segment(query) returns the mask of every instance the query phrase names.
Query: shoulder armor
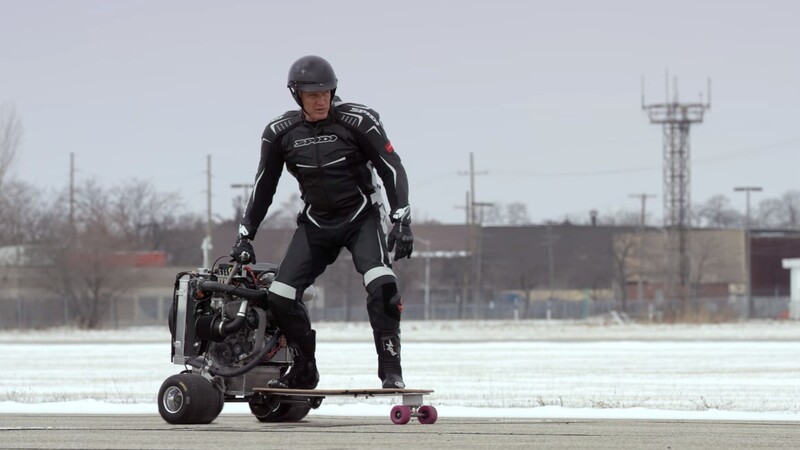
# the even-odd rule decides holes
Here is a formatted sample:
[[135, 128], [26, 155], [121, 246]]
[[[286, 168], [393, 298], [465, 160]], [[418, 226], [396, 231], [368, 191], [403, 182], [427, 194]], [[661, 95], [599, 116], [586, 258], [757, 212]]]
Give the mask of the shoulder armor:
[[382, 124], [380, 121], [380, 116], [378, 112], [364, 105], [355, 103], [342, 103], [335, 105], [335, 111], [337, 120], [366, 132], [368, 130], [374, 126], [382, 129]]
[[300, 111], [296, 110], [291, 110], [271, 120], [268, 125], [267, 125], [263, 134], [263, 138], [269, 140], [270, 142], [276, 137], [283, 134], [287, 130], [294, 127], [301, 122], [301, 118]]

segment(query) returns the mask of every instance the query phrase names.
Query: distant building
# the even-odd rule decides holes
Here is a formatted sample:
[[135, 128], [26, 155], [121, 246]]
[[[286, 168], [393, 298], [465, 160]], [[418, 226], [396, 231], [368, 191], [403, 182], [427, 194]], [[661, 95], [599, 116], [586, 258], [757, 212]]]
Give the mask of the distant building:
[[[667, 259], [665, 230], [653, 227], [642, 231], [630, 226], [548, 225], [468, 227], [464, 225], [419, 224], [412, 227], [416, 238], [414, 257], [394, 264], [404, 301], [406, 319], [499, 318], [575, 318], [612, 311], [625, 311], [634, 317], [651, 317], [674, 302], [669, 293], [675, 282], [673, 263]], [[690, 255], [689, 295], [693, 308], [709, 304], [712, 311], [747, 311], [743, 306], [746, 275], [744, 230], [729, 229], [693, 229], [688, 232]], [[0, 328], [61, 325], [69, 323], [69, 304], [46, 288], [45, 279], [55, 268], [42, 249], [31, 246], [0, 247], [0, 307], [8, 313], [0, 316]], [[103, 264], [124, 270], [130, 281], [124, 296], [117, 300], [106, 321], [108, 325], [163, 324], [171, 302], [175, 274], [198, 267], [168, 267], [169, 256], [163, 252], [115, 252], [103, 256]], [[788, 308], [790, 273], [782, 267], [782, 259], [800, 258], [800, 230], [753, 230], [751, 243], [752, 289], [758, 308], [758, 317], [780, 317]], [[349, 253], [345, 250], [316, 282], [317, 297], [307, 305], [314, 320], [366, 320], [366, 295], [361, 277], [355, 272]], [[253, 245], [259, 262], [280, 262], [294, 229], [260, 229]], [[234, 222], [215, 226], [213, 238], [217, 263], [228, 261], [227, 253], [237, 231]]]

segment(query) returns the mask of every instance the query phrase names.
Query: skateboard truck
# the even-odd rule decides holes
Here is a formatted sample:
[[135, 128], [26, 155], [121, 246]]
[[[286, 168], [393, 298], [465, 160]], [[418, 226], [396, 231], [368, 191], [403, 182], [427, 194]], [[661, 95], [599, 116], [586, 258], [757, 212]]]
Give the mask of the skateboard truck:
[[410, 421], [411, 417], [416, 417], [421, 424], [432, 424], [436, 422], [438, 415], [436, 408], [431, 405], [423, 405], [423, 394], [419, 393], [411, 393], [407, 394], [402, 394], [402, 405], [397, 405], [393, 407], [390, 413], [390, 417], [393, 423], [398, 424], [406, 424]]

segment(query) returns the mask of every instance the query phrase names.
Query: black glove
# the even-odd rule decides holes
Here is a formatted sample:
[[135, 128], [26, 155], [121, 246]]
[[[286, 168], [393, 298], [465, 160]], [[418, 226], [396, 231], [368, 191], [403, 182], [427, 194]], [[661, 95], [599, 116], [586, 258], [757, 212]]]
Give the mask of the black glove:
[[410, 258], [413, 251], [413, 243], [414, 239], [409, 225], [397, 221], [388, 236], [388, 250], [391, 252], [394, 248], [396, 242], [397, 246], [394, 256], [394, 261], [407, 257]]
[[388, 249], [391, 253], [397, 243], [397, 248], [394, 255], [394, 261], [407, 257], [410, 258], [413, 251], [413, 235], [410, 228], [411, 219], [409, 206], [396, 209], [389, 217], [394, 225], [388, 236]]
[[239, 237], [233, 246], [230, 253], [230, 257], [241, 264], [255, 264], [256, 260], [254, 250], [250, 240], [245, 237]]

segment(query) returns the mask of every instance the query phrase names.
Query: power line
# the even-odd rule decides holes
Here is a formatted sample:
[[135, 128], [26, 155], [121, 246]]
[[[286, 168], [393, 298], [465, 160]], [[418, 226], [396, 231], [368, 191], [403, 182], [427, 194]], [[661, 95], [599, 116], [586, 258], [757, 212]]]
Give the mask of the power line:
[[[556, 171], [552, 172], [534, 171], [518, 171], [498, 170], [492, 169], [492, 173], [512, 176], [557, 177], [593, 176], [612, 175], [641, 172], [658, 171], [663, 170], [663, 166], [651, 165], [647, 166], [612, 169], [580, 171]], [[748, 157], [750, 153], [759, 153], [767, 150], [778, 149], [793, 144], [800, 144], [800, 137], [795, 137], [787, 140], [755, 147], [750, 147], [712, 156], [696, 159], [693, 163], [694, 165], [709, 164]]]
[[[492, 174], [507, 176], [553, 178], [562, 178], [590, 176], [599, 176], [662, 171], [664, 167], [657, 165], [648, 165], [646, 166], [621, 168], [617, 169], [588, 170], [584, 171], [528, 171], [497, 169], [490, 169]], [[745, 158], [751, 153], [761, 153], [766, 150], [780, 149], [792, 144], [800, 144], [800, 136], [761, 146], [743, 148], [729, 152], [695, 159], [692, 165], [703, 165]], [[452, 178], [458, 176], [462, 176], [466, 173], [462, 171], [445, 171], [415, 182], [413, 186], [420, 187], [440, 183], [445, 183]]]

